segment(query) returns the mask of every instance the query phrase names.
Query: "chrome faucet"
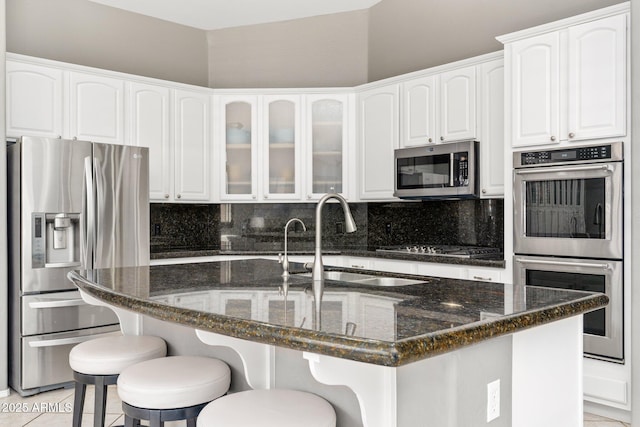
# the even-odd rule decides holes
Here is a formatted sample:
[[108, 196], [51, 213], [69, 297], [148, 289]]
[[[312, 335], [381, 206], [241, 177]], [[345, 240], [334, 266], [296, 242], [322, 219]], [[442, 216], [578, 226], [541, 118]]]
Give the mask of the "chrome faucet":
[[283, 271], [282, 275], [285, 279], [289, 277], [289, 265], [287, 252], [288, 230], [290, 224], [294, 222], [299, 222], [302, 226], [304, 231], [306, 231], [306, 227], [303, 221], [298, 218], [291, 218], [286, 224], [284, 228], [284, 256], [280, 257], [279, 261], [282, 265]]
[[356, 232], [357, 228], [352, 216], [348, 203], [341, 195], [334, 193], [326, 193], [319, 201], [316, 208], [315, 253], [314, 261], [312, 270], [313, 288], [314, 296], [318, 302], [321, 300], [324, 284], [322, 253], [321, 245], [322, 241], [322, 219], [321, 215], [324, 204], [331, 198], [337, 199], [340, 203], [344, 212], [345, 220], [345, 231], [348, 233]]

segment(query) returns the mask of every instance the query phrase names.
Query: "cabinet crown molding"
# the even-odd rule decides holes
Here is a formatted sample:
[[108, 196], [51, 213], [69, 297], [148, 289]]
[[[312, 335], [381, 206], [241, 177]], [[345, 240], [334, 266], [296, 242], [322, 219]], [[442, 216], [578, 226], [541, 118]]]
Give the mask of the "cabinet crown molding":
[[621, 3], [567, 18], [518, 31], [496, 37], [497, 40], [504, 44], [547, 33], [564, 29], [570, 26], [576, 25], [608, 17], [622, 14], [630, 12], [630, 1]]

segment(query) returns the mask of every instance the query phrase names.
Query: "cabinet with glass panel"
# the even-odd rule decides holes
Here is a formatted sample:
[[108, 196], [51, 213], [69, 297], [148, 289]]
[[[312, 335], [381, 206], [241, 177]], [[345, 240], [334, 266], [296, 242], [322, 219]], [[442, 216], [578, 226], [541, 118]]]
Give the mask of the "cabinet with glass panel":
[[292, 94], [217, 95], [216, 108], [218, 112], [216, 140], [221, 150], [219, 157], [222, 161], [220, 171], [220, 200], [225, 201], [287, 201], [316, 200], [327, 192], [345, 193], [346, 160], [349, 125], [347, 118], [349, 113], [348, 95]]

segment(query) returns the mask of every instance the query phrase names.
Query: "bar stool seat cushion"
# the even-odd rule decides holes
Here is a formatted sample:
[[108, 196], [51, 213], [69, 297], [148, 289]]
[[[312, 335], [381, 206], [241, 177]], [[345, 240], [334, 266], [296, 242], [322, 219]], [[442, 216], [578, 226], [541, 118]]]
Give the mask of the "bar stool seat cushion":
[[74, 371], [91, 375], [111, 375], [118, 374], [130, 365], [152, 359], [166, 356], [166, 344], [163, 339], [153, 336], [140, 336], [126, 335], [100, 338], [84, 342], [73, 347], [69, 355], [69, 364]]
[[191, 356], [171, 356], [165, 358], [150, 360], [133, 365], [123, 370], [118, 378], [117, 391], [122, 401], [132, 406], [150, 409], [167, 409], [188, 407], [208, 402], [225, 394], [230, 387], [231, 374], [229, 366], [221, 360], [212, 358]]
[[227, 395], [208, 404], [198, 416], [197, 427], [256, 427], [336, 427], [336, 414], [330, 403], [315, 394], [289, 389], [270, 389], [268, 390], [250, 390]]

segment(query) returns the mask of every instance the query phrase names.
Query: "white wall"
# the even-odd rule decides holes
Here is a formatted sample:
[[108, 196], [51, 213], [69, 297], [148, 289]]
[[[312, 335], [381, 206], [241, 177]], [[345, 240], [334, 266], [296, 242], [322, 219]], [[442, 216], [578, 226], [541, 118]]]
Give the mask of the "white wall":
[[637, 261], [640, 248], [640, 168], [636, 165], [640, 165], [640, 152], [637, 138], [633, 138], [634, 135], [640, 135], [640, 0], [631, 0], [631, 85], [632, 97], [631, 101], [632, 117], [631, 129], [633, 145], [631, 152], [631, 163], [637, 166], [631, 169], [632, 181], [631, 207], [632, 223], [632, 228], [630, 233], [632, 253], [625, 256], [637, 262], [632, 262], [631, 269], [632, 278], [628, 282], [633, 285], [631, 292], [631, 305], [633, 309], [631, 315], [631, 345], [632, 390], [631, 395], [632, 425], [640, 426], [640, 289], [638, 281], [640, 274], [640, 265]]
[[[0, 317], [0, 397], [8, 395], [8, 320], [7, 316], [8, 310], [7, 301], [8, 297], [7, 256], [7, 238], [8, 232], [7, 228], [6, 177], [6, 145], [3, 141], [0, 145], [0, 264], [0, 313], [3, 317]], [[5, 134], [5, 18], [5, 0], [0, 0], [0, 134]]]

